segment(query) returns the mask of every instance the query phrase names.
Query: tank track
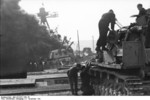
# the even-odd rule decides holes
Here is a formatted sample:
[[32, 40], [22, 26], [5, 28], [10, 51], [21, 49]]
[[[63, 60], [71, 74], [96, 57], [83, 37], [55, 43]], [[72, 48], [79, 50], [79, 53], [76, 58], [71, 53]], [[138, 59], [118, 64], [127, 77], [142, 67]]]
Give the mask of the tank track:
[[138, 76], [134, 75], [130, 75], [123, 73], [122, 73], [118, 70], [113, 70], [106, 68], [100, 67], [102, 66], [97, 66], [91, 65], [91, 70], [90, 68], [89, 73], [91, 77], [91, 83], [90, 83], [93, 87], [95, 91], [95, 95], [115, 95], [113, 96], [122, 95], [134, 96], [145, 95], [150, 95], [150, 79], [142, 79]]

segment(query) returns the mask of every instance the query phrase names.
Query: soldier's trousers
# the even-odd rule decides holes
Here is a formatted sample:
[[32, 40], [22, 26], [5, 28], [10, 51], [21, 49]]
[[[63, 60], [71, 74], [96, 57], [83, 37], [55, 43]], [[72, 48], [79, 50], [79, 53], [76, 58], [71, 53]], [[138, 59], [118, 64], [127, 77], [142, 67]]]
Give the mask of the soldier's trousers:
[[73, 95], [77, 95], [78, 93], [77, 94], [78, 90], [78, 78], [69, 78], [70, 85], [71, 91]]
[[99, 25], [99, 39], [97, 41], [97, 45], [96, 43], [97, 47], [95, 48], [99, 50], [101, 46], [103, 48], [104, 48], [106, 44], [107, 40], [107, 35], [109, 28], [107, 26]]

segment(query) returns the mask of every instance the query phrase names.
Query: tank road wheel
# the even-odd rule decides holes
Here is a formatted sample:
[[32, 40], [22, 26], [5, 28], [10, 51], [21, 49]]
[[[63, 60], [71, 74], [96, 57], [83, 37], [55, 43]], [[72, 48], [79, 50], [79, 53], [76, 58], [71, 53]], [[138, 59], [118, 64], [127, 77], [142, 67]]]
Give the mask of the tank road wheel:
[[99, 86], [101, 86], [97, 84], [96, 87], [96, 95], [100, 95], [100, 91]]
[[111, 95], [112, 97], [113, 93], [112, 86], [114, 85], [112, 85], [110, 89], [109, 87], [109, 95]]
[[115, 92], [116, 91], [117, 92], [116, 95], [121, 95], [128, 96], [132, 94], [129, 90], [125, 83], [119, 83], [115, 86], [116, 88]]
[[114, 81], [112, 80], [110, 85], [109, 88], [109, 95], [114, 96], [115, 96], [117, 91], [113, 88], [118, 84], [114, 82], [116, 81]]
[[102, 86], [101, 93], [102, 97], [105, 93], [105, 88], [103, 84]]
[[126, 85], [125, 88], [124, 88], [126, 92], [127, 97], [128, 96], [132, 95], [132, 94], [127, 87]]
[[96, 95], [100, 95], [101, 91], [100, 89], [101, 85], [99, 85], [99, 84], [95, 79], [94, 81], [93, 87], [94, 91], [95, 96]]
[[114, 81], [110, 80], [108, 83], [108, 87], [107, 85], [108, 91], [108, 95], [113, 95], [113, 90], [112, 92], [113, 88], [112, 90], [114, 82]]
[[114, 83], [112, 89], [114, 97], [115, 96], [117, 96], [117, 93], [118, 83]]
[[97, 95], [98, 95], [98, 88], [97, 84], [94, 84], [93, 86], [94, 90], [94, 94]]
[[111, 82], [109, 82], [109, 84], [107, 88], [108, 90], [108, 95], [113, 95], [112, 89], [113, 83]]
[[108, 80], [106, 79], [102, 85], [101, 88], [101, 92], [100, 90], [101, 94], [101, 95], [105, 95], [106, 96], [114, 94], [113, 93], [113, 88], [112, 90], [113, 85], [113, 81], [112, 80]]
[[104, 95], [107, 96], [109, 95], [109, 88], [108, 88], [110, 84], [110, 81], [107, 79], [106, 78], [104, 85]]
[[101, 91], [101, 95], [103, 95], [104, 97], [105, 94], [107, 81], [105, 80], [102, 84], [101, 88], [102, 86]]
[[125, 87], [124, 83], [121, 83], [120, 86], [120, 91], [121, 95], [127, 95], [126, 87]]
[[96, 96], [97, 94], [97, 87], [95, 83], [94, 85], [94, 92]]

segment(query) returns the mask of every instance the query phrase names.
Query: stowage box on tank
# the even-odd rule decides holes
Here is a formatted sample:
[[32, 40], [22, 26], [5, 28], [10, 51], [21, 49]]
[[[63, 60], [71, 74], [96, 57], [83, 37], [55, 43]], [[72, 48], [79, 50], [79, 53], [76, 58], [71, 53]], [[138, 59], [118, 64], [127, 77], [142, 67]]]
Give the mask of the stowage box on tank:
[[123, 42], [123, 59], [122, 57], [123, 62], [124, 66], [123, 64], [123, 69], [138, 68], [139, 68], [145, 65], [144, 55], [142, 46], [141, 42], [137, 41], [136, 42], [134, 41], [125, 41], [127, 42]]

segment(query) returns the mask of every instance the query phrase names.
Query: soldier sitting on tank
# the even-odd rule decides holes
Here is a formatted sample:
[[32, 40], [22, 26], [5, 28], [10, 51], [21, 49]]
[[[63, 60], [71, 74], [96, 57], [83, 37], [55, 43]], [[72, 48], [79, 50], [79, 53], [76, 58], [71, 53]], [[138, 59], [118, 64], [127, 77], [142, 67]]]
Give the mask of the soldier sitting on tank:
[[67, 74], [69, 79], [71, 91], [73, 95], [78, 95], [78, 73], [81, 69], [81, 64], [74, 64], [67, 72]]
[[82, 70], [80, 74], [82, 84], [81, 85], [81, 91], [83, 92], [82, 95], [90, 95], [94, 94], [94, 90], [90, 84], [90, 76], [88, 72], [89, 72], [90, 66], [89, 64], [85, 64], [87, 65], [83, 67], [85, 68], [82, 68]]

